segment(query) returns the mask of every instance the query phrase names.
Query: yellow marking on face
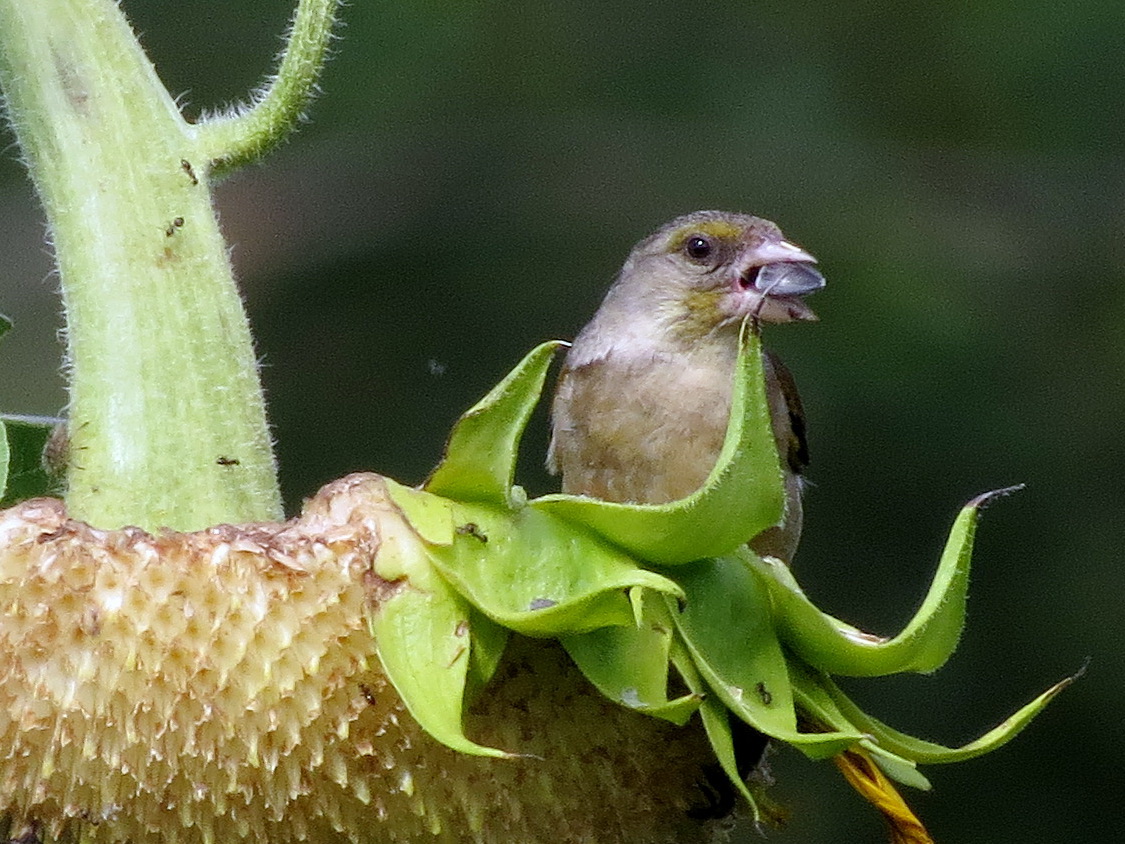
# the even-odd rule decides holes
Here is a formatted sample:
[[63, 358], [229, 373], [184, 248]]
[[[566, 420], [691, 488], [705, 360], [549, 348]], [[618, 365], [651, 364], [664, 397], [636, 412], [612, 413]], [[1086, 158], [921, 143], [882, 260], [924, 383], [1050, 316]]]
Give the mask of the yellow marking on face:
[[671, 332], [678, 340], [694, 341], [711, 332], [722, 319], [719, 304], [724, 291], [714, 288], [702, 290], [696, 289], [688, 290], [686, 296], [678, 304], [677, 311], [670, 323]]
[[680, 251], [689, 237], [702, 234], [709, 236], [721, 242], [733, 242], [738, 240], [743, 232], [743, 227], [724, 220], [706, 220], [698, 223], [682, 227], [673, 234], [669, 241], [669, 252]]

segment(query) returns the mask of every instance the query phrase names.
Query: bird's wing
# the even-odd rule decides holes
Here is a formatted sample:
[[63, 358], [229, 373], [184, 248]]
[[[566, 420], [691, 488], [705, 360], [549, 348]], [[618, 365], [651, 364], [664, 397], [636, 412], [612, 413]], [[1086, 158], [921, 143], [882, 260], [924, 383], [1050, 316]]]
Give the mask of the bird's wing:
[[781, 456], [793, 472], [799, 475], [803, 473], [809, 462], [809, 454], [806, 419], [798, 390], [792, 374], [776, 355], [766, 350], [766, 354], [782, 396], [788, 413], [788, 433], [783, 444], [779, 440], [779, 448], [782, 452]]

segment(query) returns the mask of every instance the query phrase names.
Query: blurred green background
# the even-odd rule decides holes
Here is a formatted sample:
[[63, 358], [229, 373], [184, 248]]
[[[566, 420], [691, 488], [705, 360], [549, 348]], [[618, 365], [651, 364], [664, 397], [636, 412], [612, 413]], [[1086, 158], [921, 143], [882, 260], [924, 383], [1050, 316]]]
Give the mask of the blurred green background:
[[[813, 463], [798, 577], [823, 608], [881, 633], [896, 631], [918, 603], [952, 516], [966, 499], [991, 488], [1025, 481], [1027, 490], [988, 511], [979, 536], [968, 629], [954, 661], [935, 676], [849, 683], [858, 699], [894, 725], [949, 743], [967, 740], [1091, 657], [1090, 672], [1011, 745], [983, 759], [929, 771], [936, 791], [907, 796], [940, 843], [1107, 840], [1124, 827], [1122, 573], [1125, 447], [1121, 443], [1125, 253], [1125, 11], [1118, 2], [696, 2], [376, 2], [352, 0], [310, 124], [267, 163], [232, 177], [219, 191], [220, 209], [258, 340], [289, 508], [341, 473], [370, 468], [414, 483], [434, 464], [451, 421], [539, 340], [572, 335], [587, 320], [632, 244], [668, 218], [706, 206], [771, 217], [820, 260], [830, 286], [811, 301], [822, 322], [767, 332], [799, 380], [810, 419]], [[289, 0], [124, 0], [163, 78], [191, 116], [235, 100], [264, 77], [289, 14]], [[7, 411], [55, 414], [63, 405], [57, 301], [42, 221], [8, 133], [0, 173], [0, 308], [17, 322], [4, 344], [0, 402]], [[881, 823], [828, 765], [784, 751], [774, 758], [779, 795], [795, 814], [777, 842], [882, 842]], [[536, 493], [551, 487], [540, 467], [546, 439], [542, 418], [526, 443], [523, 481]]]

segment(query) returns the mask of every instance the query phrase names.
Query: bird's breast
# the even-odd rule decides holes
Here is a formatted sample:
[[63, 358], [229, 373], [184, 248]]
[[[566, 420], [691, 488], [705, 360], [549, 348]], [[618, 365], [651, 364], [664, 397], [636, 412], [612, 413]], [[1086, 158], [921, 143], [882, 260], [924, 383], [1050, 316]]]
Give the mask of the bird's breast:
[[679, 499], [700, 488], [713, 466], [723, 442], [729, 415], [733, 358], [709, 356], [701, 360], [682, 355], [653, 354], [640, 357], [613, 355], [566, 371], [555, 402], [553, 456], [555, 466], [563, 475], [563, 492], [590, 495], [607, 500], [658, 503]]

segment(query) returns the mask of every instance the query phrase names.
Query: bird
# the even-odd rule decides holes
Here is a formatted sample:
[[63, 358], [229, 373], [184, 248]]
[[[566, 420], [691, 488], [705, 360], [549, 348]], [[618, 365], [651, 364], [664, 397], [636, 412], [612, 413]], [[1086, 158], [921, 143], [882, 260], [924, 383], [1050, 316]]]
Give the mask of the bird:
[[[564, 360], [552, 404], [548, 470], [561, 476], [562, 492], [617, 502], [659, 504], [683, 498], [702, 486], [718, 458], [728, 423], [740, 328], [745, 319], [774, 324], [817, 320], [802, 297], [826, 286], [813, 255], [786, 239], [776, 224], [757, 216], [719, 211], [697, 211], [670, 221], [635, 246], [591, 321], [578, 333]], [[785, 508], [782, 523], [760, 533], [748, 543], [754, 552], [791, 563], [800, 537], [803, 515], [801, 499], [808, 453], [805, 417], [792, 375], [775, 354], [763, 352], [763, 366], [773, 431], [785, 484]]]

